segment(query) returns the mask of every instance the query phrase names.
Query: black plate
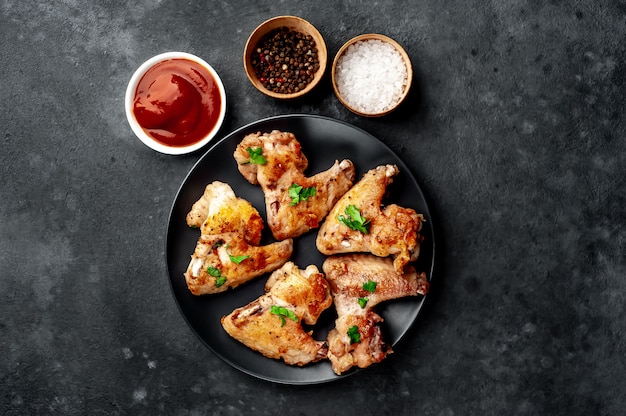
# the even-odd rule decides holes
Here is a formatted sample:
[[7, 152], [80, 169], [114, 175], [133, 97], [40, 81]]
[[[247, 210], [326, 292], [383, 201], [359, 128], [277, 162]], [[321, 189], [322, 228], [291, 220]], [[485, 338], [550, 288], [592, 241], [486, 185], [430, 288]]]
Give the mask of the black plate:
[[[267, 358], [232, 339], [222, 328], [220, 318], [261, 295], [267, 276], [262, 276], [235, 289], [220, 294], [201, 297], [194, 296], [188, 290], [183, 276], [199, 235], [199, 230], [187, 227], [185, 218], [193, 203], [200, 198], [207, 184], [215, 180], [223, 181], [231, 186], [237, 195], [251, 202], [265, 219], [264, 197], [260, 187], [249, 184], [238, 171], [233, 156], [235, 148], [245, 135], [259, 131], [268, 132], [275, 129], [294, 133], [309, 161], [309, 167], [305, 173], [309, 176], [327, 169], [337, 160], [348, 158], [355, 163], [357, 181], [368, 170], [382, 164], [396, 164], [401, 171], [389, 188], [389, 195], [384, 201], [415, 209], [427, 218], [422, 230], [425, 239], [416, 265], [417, 271], [424, 271], [431, 277], [434, 264], [434, 242], [431, 217], [424, 196], [409, 169], [388, 147], [371, 135], [349, 124], [320, 116], [300, 115], [289, 115], [269, 118], [252, 123], [233, 132], [214, 145], [199, 160], [182, 183], [171, 209], [166, 240], [166, 259], [172, 290], [181, 312], [192, 329], [204, 344], [218, 356], [234, 367], [253, 376], [270, 381], [289, 384], [310, 384], [332, 381], [359, 371], [354, 369], [340, 376], [334, 374], [328, 360], [303, 367], [289, 366], [280, 361]], [[413, 297], [391, 301], [377, 307], [377, 312], [384, 318], [383, 335], [388, 343], [395, 345], [413, 324], [424, 302], [424, 297]], [[312, 231], [295, 240], [292, 260], [301, 268], [314, 263], [320, 270], [325, 257], [315, 247], [316, 232]], [[332, 308], [324, 312], [313, 329], [315, 338], [322, 340], [334, 325], [335, 313]], [[266, 226], [262, 245], [274, 240]]]

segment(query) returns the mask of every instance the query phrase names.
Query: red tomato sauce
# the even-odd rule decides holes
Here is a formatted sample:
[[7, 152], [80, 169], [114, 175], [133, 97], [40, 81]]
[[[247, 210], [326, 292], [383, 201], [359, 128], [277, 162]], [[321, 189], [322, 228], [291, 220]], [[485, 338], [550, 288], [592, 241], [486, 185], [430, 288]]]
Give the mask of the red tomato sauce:
[[178, 58], [164, 61], [149, 69], [139, 81], [134, 97], [133, 112], [138, 123], [146, 133], [159, 142], [167, 146], [180, 147], [191, 145], [201, 140], [214, 128], [218, 121], [221, 109], [221, 98], [220, 91], [214, 78], [202, 65], [190, 60]]

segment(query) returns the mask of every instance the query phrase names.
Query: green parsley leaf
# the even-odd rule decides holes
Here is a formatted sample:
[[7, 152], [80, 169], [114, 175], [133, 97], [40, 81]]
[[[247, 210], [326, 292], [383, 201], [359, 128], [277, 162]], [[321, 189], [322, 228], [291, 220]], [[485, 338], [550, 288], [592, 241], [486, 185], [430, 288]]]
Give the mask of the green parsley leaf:
[[[234, 256], [227, 252], [228, 255], [231, 262], [236, 263], [234, 264], [239, 264], [246, 259], [250, 258], [250, 256], [248, 255]], [[228, 245], [225, 246], [226, 250], [230, 250], [230, 246]]]
[[345, 210], [346, 216], [340, 214], [337, 218], [341, 223], [345, 225], [354, 230], [362, 232], [363, 234], [367, 234], [369, 231], [369, 227], [370, 221], [365, 219], [361, 214], [360, 210], [356, 206], [352, 205], [348, 205]]
[[290, 197], [292, 201], [290, 205], [291, 206], [295, 205], [300, 202], [300, 192], [304, 189], [300, 186], [294, 183], [288, 188], [288, 192]]
[[367, 291], [372, 293], [375, 292], [377, 284], [377, 282], [370, 280], [367, 281], [369, 282], [364, 283], [362, 286], [363, 289]]
[[229, 258], [233, 263], [238, 264], [247, 259], [251, 257], [248, 255], [234, 256], [230, 254], [228, 254]]
[[216, 277], [220, 277], [221, 275], [221, 273], [219, 269], [215, 267], [211, 266], [207, 266], [207, 271], [211, 276]]
[[277, 315], [281, 320], [281, 326], [285, 326], [285, 317], [290, 319], [294, 321], [294, 322], [298, 322], [298, 319], [294, 312], [284, 307], [280, 306], [272, 305], [270, 311], [271, 313]]
[[352, 326], [348, 329], [347, 334], [349, 336], [351, 343], [360, 343], [361, 339], [360, 340], [361, 337], [357, 326], [355, 325], [356, 326]]
[[358, 302], [361, 308], [365, 308], [366, 305], [369, 299], [366, 297], [363, 298], [359, 297], [358, 300]]
[[246, 150], [250, 156], [250, 161], [245, 163], [247, 163], [263, 165], [267, 163], [267, 159], [263, 156], [261, 147], [254, 148], [250, 147], [249, 146]]
[[212, 276], [216, 278], [215, 282], [215, 286], [218, 287], [222, 286], [226, 281], [226, 277], [225, 277], [221, 275], [221, 271], [217, 268], [212, 266], [208, 266], [207, 268], [207, 272]]
[[316, 195], [316, 187], [310, 187], [304, 188], [294, 182], [288, 189], [289, 195], [292, 200], [289, 206], [293, 206], [303, 201], [307, 200], [311, 197]]

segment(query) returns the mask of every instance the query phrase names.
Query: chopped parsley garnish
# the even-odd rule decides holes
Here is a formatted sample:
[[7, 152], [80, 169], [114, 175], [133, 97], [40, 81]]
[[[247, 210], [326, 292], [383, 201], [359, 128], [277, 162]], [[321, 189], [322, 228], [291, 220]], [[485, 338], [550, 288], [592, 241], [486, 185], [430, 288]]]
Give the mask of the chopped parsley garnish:
[[280, 306], [273, 305], [271, 308], [270, 312], [273, 314], [277, 315], [281, 320], [281, 326], [284, 326], [286, 322], [285, 317], [294, 321], [294, 322], [298, 322], [298, 319], [294, 312], [284, 307]]
[[245, 163], [247, 163], [263, 165], [267, 163], [267, 159], [263, 156], [261, 147], [251, 148], [253, 147], [248, 147], [246, 150], [250, 156], [250, 161]]
[[366, 297], [359, 297], [358, 300], [358, 302], [361, 308], [365, 308], [366, 305], [369, 299]]
[[293, 206], [303, 201], [307, 200], [311, 197], [316, 195], [316, 187], [309, 187], [305, 188], [295, 183], [293, 183], [288, 189], [289, 195], [292, 200], [289, 206]]
[[357, 326], [355, 325], [356, 326], [352, 326], [348, 329], [347, 334], [349, 336], [351, 343], [360, 343], [361, 339], [360, 340], [361, 337]]
[[[240, 264], [243, 261], [251, 257], [248, 255], [234, 256], [227, 252], [227, 253], [229, 257], [230, 261], [236, 264]], [[230, 249], [230, 246], [228, 245], [225, 247], [227, 251], [228, 250]]]
[[232, 256], [234, 255], [228, 254], [229, 258], [233, 263], [238, 264], [247, 259], [251, 257], [248, 255]]
[[367, 281], [369, 282], [364, 283], [362, 286], [363, 289], [367, 291], [372, 293], [375, 292], [377, 284], [377, 282], [370, 280]]
[[340, 215], [336, 218], [343, 224], [354, 230], [362, 232], [363, 234], [367, 234], [369, 231], [369, 227], [370, 221], [365, 219], [361, 214], [360, 210], [356, 206], [352, 205], [348, 205], [345, 210], [345, 215]]
[[222, 286], [226, 281], [226, 277], [225, 277], [221, 275], [221, 271], [217, 268], [212, 266], [208, 266], [207, 268], [207, 272], [212, 276], [216, 278], [215, 282], [215, 286], [218, 287]]

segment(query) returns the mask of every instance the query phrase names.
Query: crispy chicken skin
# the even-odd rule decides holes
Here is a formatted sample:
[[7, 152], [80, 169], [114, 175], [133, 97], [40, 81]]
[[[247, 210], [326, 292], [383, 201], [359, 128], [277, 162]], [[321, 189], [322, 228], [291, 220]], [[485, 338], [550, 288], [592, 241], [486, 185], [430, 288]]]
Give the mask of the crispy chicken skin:
[[[237, 162], [239, 171], [250, 183], [260, 185], [264, 193], [268, 226], [277, 240], [296, 237], [318, 227], [338, 200], [353, 185], [355, 168], [350, 160], [337, 161], [327, 170], [306, 178], [303, 172], [308, 167], [308, 160], [302, 152], [301, 147], [293, 133], [276, 131], [269, 133], [257, 133], [246, 135], [234, 151], [234, 157]], [[316, 188], [316, 194], [292, 206], [292, 199], [289, 194], [289, 189], [294, 183], [304, 188]], [[262, 149], [262, 153], [266, 160], [265, 164], [252, 163], [248, 149]]]
[[203, 195], [193, 206], [187, 217], [188, 225], [200, 228], [201, 233], [184, 276], [188, 287], [192, 294], [201, 295], [218, 293], [237, 286], [261, 275], [277, 269], [287, 262], [293, 251], [293, 240], [289, 239], [259, 247], [263, 223], [258, 211], [246, 200], [236, 197], [232, 189], [229, 185], [216, 181], [207, 186]]
[[[287, 262], [284, 266], [272, 273], [265, 285], [265, 293], [247, 305], [235, 310], [221, 319], [222, 326], [229, 335], [245, 345], [269, 358], [283, 360], [286, 364], [301, 366], [324, 359], [327, 355], [327, 346], [325, 342], [316, 340], [302, 328], [301, 322], [311, 325], [315, 324], [321, 313], [333, 304], [328, 283], [315, 265], [310, 265], [304, 270], [299, 269], [293, 262]], [[298, 322], [286, 317], [272, 313], [272, 306], [283, 307], [294, 313]]]
[[[254, 246], [247, 243], [242, 233], [233, 232], [214, 235], [201, 235], [198, 241], [190, 262], [184, 275], [189, 289], [194, 295], [201, 295], [219, 293], [238, 286], [254, 278], [277, 269], [283, 265], [291, 256], [293, 249], [293, 240], [289, 239], [262, 246]], [[229, 256], [249, 256], [238, 264]]]
[[[328, 255], [344, 253], [367, 252], [382, 257], [386, 257], [390, 255], [394, 256], [394, 266], [397, 272], [402, 272], [403, 267], [411, 261], [416, 260], [419, 254], [420, 234], [421, 224], [424, 219], [422, 215], [409, 208], [404, 208], [394, 204], [389, 205], [381, 209], [383, 197], [388, 186], [399, 172], [396, 165], [381, 165], [367, 172], [349, 191], [345, 193], [333, 208], [319, 230], [316, 240], [316, 246], [321, 253]], [[339, 221], [339, 215], [345, 215], [346, 208], [351, 205], [357, 206], [363, 217], [369, 222], [369, 232], [365, 234], [361, 232], [350, 228]]]
[[194, 228], [201, 228], [201, 234], [213, 235], [246, 229], [245, 238], [250, 244], [259, 245], [262, 235], [263, 221], [257, 210], [247, 201], [236, 196], [233, 190], [228, 184], [219, 181], [215, 181], [207, 185], [201, 198], [194, 203], [186, 218], [187, 225]]
[[[329, 348], [328, 357], [331, 362], [333, 370], [338, 375], [355, 366], [362, 368], [381, 361], [393, 350], [383, 339], [380, 324], [384, 320], [372, 309], [378, 304], [385, 301], [410, 296], [424, 295], [428, 292], [429, 284], [425, 274], [416, 272], [412, 266], [407, 266], [404, 273], [397, 273], [391, 259], [378, 257], [368, 254], [347, 254], [327, 258], [322, 266], [330, 285], [335, 307], [338, 315], [334, 329], [329, 332], [327, 339]], [[357, 327], [360, 338], [360, 342], [352, 342], [348, 333], [350, 327]], [[362, 286], [370, 281], [377, 283], [373, 292], [367, 290]], [[366, 299], [366, 303], [362, 307], [358, 299]]]

